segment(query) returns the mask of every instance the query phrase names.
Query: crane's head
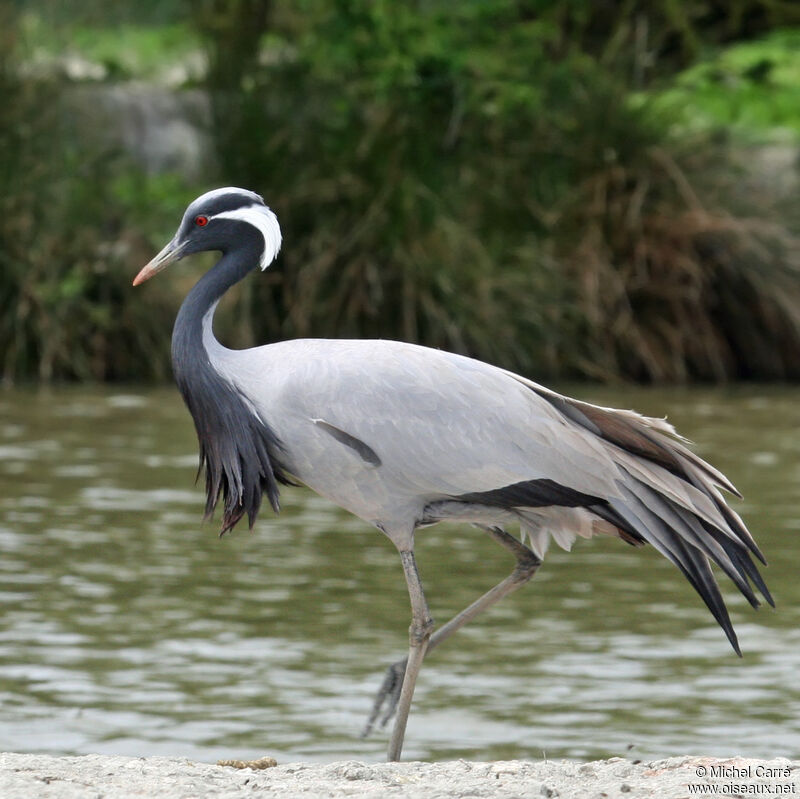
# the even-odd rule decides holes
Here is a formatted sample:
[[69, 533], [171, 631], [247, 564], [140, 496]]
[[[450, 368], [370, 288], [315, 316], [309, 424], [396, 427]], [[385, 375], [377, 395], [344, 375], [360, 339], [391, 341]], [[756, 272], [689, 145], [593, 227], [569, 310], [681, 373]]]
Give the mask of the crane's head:
[[134, 287], [147, 280], [173, 262], [191, 253], [217, 250], [226, 252], [254, 231], [259, 235], [259, 248], [263, 238], [263, 245], [260, 249], [259, 266], [263, 270], [274, 260], [281, 246], [281, 232], [276, 216], [265, 204], [262, 197], [251, 191], [233, 187], [227, 187], [210, 191], [200, 196], [189, 205], [174, 237], [137, 275], [133, 282]]

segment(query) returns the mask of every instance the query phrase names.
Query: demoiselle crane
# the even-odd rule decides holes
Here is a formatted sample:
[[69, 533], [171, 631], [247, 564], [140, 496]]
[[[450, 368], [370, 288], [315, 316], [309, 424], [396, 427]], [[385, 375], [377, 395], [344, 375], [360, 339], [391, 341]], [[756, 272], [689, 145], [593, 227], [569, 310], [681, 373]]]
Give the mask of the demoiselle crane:
[[[177, 384], [195, 423], [206, 484], [206, 515], [210, 517], [222, 499], [222, 534], [247, 515], [252, 529], [265, 493], [275, 513], [279, 510], [279, 485], [299, 481], [379, 529], [398, 549], [411, 603], [408, 657], [389, 668], [367, 727], [383, 712], [383, 723], [396, 713], [387, 757], [399, 760], [418, 671], [426, 653], [487, 608], [531, 579], [540, 565], [551, 537], [566, 549], [579, 537], [612, 536], [634, 546], [649, 543], [676, 565], [700, 595], [739, 655], [739, 645], [709, 563], [715, 562], [755, 608], [759, 603], [752, 586], [774, 603], [750, 555], [766, 562], [740, 517], [726, 505], [720, 490], [738, 493], [726, 477], [690, 451], [665, 421], [573, 400], [503, 369], [463, 356], [411, 344], [385, 340], [294, 340], [243, 350], [231, 350], [219, 344], [212, 330], [213, 314], [222, 294], [256, 268], [267, 269], [279, 251], [282, 237], [276, 217], [258, 194], [233, 187], [212, 190], [190, 203], [174, 237], [134, 279], [137, 286], [174, 261], [201, 251], [221, 251], [223, 257], [195, 285], [181, 305], [172, 334], [172, 360]], [[469, 523], [483, 530], [517, 559], [512, 574], [435, 632], [414, 558], [415, 530], [442, 521]], [[519, 525], [521, 540], [506, 532], [508, 525]]]

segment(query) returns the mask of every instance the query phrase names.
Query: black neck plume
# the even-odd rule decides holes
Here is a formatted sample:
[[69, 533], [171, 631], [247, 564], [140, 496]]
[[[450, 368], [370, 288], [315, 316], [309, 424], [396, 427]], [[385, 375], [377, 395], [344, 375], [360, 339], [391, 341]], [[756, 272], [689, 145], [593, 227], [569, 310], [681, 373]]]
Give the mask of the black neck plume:
[[172, 360], [176, 382], [194, 421], [200, 448], [200, 471], [205, 470], [206, 494], [205, 517], [211, 518], [221, 495], [223, 501], [222, 534], [228, 531], [246, 514], [252, 529], [265, 492], [274, 511], [279, 512], [279, 483], [291, 483], [280, 464], [281, 445], [277, 436], [259, 417], [234, 384], [220, 374], [213, 366], [203, 338], [204, 318], [210, 331], [212, 311], [223, 294], [256, 266], [261, 252], [254, 237], [244, 236], [240, 246], [224, 254], [222, 259], [197, 283], [184, 300], [175, 322], [172, 340]]

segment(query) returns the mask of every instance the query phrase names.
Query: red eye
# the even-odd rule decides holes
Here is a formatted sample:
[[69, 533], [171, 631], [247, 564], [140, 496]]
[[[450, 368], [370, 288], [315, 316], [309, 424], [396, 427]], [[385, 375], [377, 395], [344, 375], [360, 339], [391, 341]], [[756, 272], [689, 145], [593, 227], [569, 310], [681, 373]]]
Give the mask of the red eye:
[[207, 225], [209, 220], [206, 216], [201, 215], [196, 217], [194, 221], [196, 225], [202, 227]]

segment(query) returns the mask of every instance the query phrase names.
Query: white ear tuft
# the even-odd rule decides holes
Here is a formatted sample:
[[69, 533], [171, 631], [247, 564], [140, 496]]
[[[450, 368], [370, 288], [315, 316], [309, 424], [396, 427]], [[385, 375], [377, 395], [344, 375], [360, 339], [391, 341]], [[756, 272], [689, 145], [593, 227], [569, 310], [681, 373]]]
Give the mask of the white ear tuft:
[[274, 260], [280, 249], [282, 238], [279, 224], [277, 218], [269, 207], [259, 204], [249, 206], [216, 214], [211, 218], [227, 218], [247, 222], [260, 231], [264, 240], [264, 248], [259, 265], [263, 272]]

